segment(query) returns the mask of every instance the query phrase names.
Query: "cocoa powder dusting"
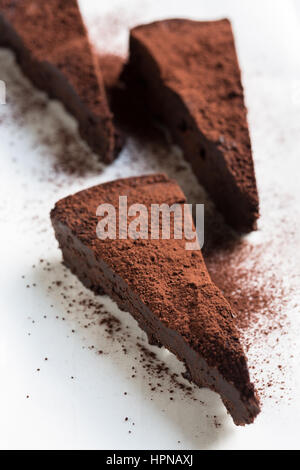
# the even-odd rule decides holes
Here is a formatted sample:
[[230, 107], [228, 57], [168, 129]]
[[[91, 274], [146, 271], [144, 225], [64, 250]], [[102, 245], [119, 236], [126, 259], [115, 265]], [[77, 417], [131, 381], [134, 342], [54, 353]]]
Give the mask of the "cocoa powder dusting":
[[[244, 346], [248, 352], [251, 376], [259, 390], [263, 402], [270, 400], [279, 401], [281, 396], [289, 398], [290, 392], [286, 383], [288, 368], [285, 356], [281, 354], [279, 344], [282, 337], [289, 335], [289, 322], [286, 312], [295, 294], [293, 286], [285, 282], [285, 277], [290, 279], [293, 268], [287, 269], [281, 265], [283, 254], [290, 260], [296, 255], [291, 251], [297, 245], [292, 236], [293, 227], [291, 221], [295, 215], [292, 204], [285, 206], [287, 222], [277, 216], [276, 224], [269, 214], [283, 203], [282, 193], [285, 188], [279, 187], [277, 192], [261, 185], [260, 195], [263, 200], [262, 209], [263, 222], [259, 227], [265, 238], [264, 242], [254, 243], [238, 239], [225, 224], [214, 228], [215, 218], [206, 217], [206, 224], [214, 229], [207, 234], [204, 250], [205, 260], [212, 279], [231, 303]], [[44, 322], [53, 315], [54, 306], [64, 313], [55, 316], [59, 320], [66, 321], [71, 333], [81, 336], [83, 347], [98, 355], [101, 361], [115, 353], [132, 358], [133, 368], [127, 373], [135, 381], [137, 374], [145, 374], [144, 382], [153, 395], [168, 391], [170, 398], [180, 399], [184, 396], [197, 401], [197, 388], [189, 385], [170, 369], [141, 338], [132, 337], [131, 330], [110, 312], [109, 305], [104, 305], [78, 283], [65, 268], [47, 261], [47, 253], [43, 251], [40, 270], [49, 276], [48, 294], [52, 302], [48, 312], [40, 312]], [[90, 184], [88, 179], [90, 175], [100, 175], [103, 168], [84, 145], [72, 123], [66, 118], [57, 105], [52, 104], [23, 77], [14, 62], [10, 53], [2, 50], [0, 60], [3, 78], [9, 85], [9, 104], [0, 119], [0, 125], [16, 125], [19, 132], [26, 130], [34, 138], [29, 152], [39, 151], [46, 167], [33, 170], [29, 175], [36, 178], [41, 184], [48, 183], [52, 200], [57, 190], [63, 188], [65, 194], [71, 191], [74, 178], [85, 187]], [[103, 39], [99, 61], [103, 63], [103, 73], [108, 93], [122, 94], [122, 84], [119, 79], [125, 56], [120, 57], [114, 54], [118, 48], [110, 50], [109, 43], [105, 38], [139, 22], [133, 18], [124, 22], [111, 15], [111, 24], [115, 23], [115, 30], [106, 22], [107, 34], [99, 34], [99, 25], [95, 20], [93, 34]], [[48, 223], [48, 204], [43, 206], [44, 215], [37, 215], [22, 225], [27, 230], [34, 228], [42, 245], [49, 230]], [[187, 171], [183, 160], [179, 165], [177, 160], [173, 169], [178, 176]], [[30, 279], [31, 273], [25, 273], [29, 281], [28, 288], [34, 284], [42, 290], [40, 278], [33, 284]], [[141, 135], [137, 125], [133, 121], [131, 135]], [[133, 175], [137, 164], [133, 156], [129, 163]], [[12, 161], [18, 172], [19, 165], [18, 155], [13, 155]], [[108, 346], [105, 350], [100, 340], [106, 337]], [[278, 225], [286, 229], [275, 237]], [[262, 174], [262, 163], [258, 161], [258, 176]], [[5, 217], [5, 204], [1, 209], [1, 218]], [[24, 210], [28, 210], [32, 201], [27, 201]], [[216, 427], [220, 424], [216, 417], [212, 417]], [[274, 355], [278, 363], [274, 371]], [[300, 310], [296, 299], [294, 308]], [[60, 300], [53, 305], [57, 294]], [[291, 250], [287, 252], [286, 245], [291, 245]], [[30, 317], [30, 325], [34, 329], [33, 321]], [[270, 118], [262, 112], [263, 119]], [[125, 397], [129, 394], [122, 391]], [[11, 142], [12, 150], [15, 142]]]
[[[290, 308], [296, 293], [292, 283], [286, 284], [283, 278], [278, 277], [280, 259], [275, 256], [282, 242], [282, 238], [278, 237], [270, 242], [250, 243], [246, 240], [232, 239], [222, 240], [222, 246], [216, 246], [204, 253], [206, 264], [213, 281], [220, 289], [231, 305], [234, 310], [236, 324], [240, 331], [241, 339], [249, 360], [251, 375], [259, 392], [261, 399], [273, 399], [278, 402], [279, 394], [284, 391], [285, 396], [288, 401], [291, 391], [285, 383], [284, 377], [288, 366], [277, 368], [283, 373], [279, 376], [275, 368], [269, 366], [274, 360], [274, 355], [279, 359], [283, 356], [278, 345], [281, 337], [288, 335], [290, 322], [286, 313]], [[267, 250], [275, 255], [266, 258], [265, 254]], [[281, 235], [289, 238], [292, 234], [289, 232]]]
[[[45, 94], [37, 90], [29, 80], [25, 78], [21, 70], [16, 64], [12, 52], [6, 50], [0, 55], [0, 64], [3, 78], [9, 85], [9, 102], [4, 119], [6, 126], [15, 126], [20, 130], [25, 130], [30, 139], [27, 151], [38, 153], [45, 162], [45, 171], [39, 171], [39, 181], [49, 185], [55, 185], [58, 189], [72, 183], [76, 178], [81, 179], [90, 175], [101, 174], [104, 166], [79, 135], [76, 121], [68, 114], [60, 103], [48, 99]], [[12, 140], [11, 147], [15, 146]]]

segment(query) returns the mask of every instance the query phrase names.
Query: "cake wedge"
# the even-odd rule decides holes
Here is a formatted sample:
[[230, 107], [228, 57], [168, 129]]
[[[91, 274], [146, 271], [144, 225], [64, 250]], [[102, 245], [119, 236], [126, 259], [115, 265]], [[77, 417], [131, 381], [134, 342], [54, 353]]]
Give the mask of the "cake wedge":
[[23, 71], [37, 87], [46, 92], [50, 97], [60, 100], [68, 111], [75, 117], [79, 125], [79, 131], [82, 137], [104, 162], [111, 162], [116, 155], [114, 141], [114, 130], [111, 113], [108, 106], [99, 64], [91, 48], [86, 30], [80, 12], [77, 0], [50, 0], [43, 2], [36, 0], [0, 0], [0, 46], [11, 48], [15, 53], [18, 61]]
[[256, 228], [256, 222], [259, 215], [259, 204], [243, 89], [231, 24], [227, 19], [201, 22], [184, 19], [169, 19], [135, 27], [130, 32], [130, 52], [129, 61], [122, 76], [128, 88], [135, 88], [138, 84], [143, 90], [143, 100], [155, 118], [163, 123], [170, 133], [174, 142], [182, 148], [184, 156], [190, 163], [195, 174], [210, 195], [227, 222], [238, 232], [245, 233]]
[[[142, 231], [143, 238], [124, 237], [124, 226], [121, 232], [122, 237], [100, 239], [97, 227], [100, 220], [98, 208], [107, 203], [114, 208], [117, 222], [120, 228], [120, 196], [127, 198], [127, 205], [139, 204], [150, 210], [153, 204], [177, 205], [182, 211], [186, 200], [177, 183], [160, 174], [118, 180], [96, 186], [60, 200], [50, 214], [57, 240], [62, 251], [64, 263], [85, 285], [96, 293], [109, 295], [118, 305], [121, 310], [130, 312], [147, 335], [150, 343], [165, 347], [175, 354], [185, 365], [187, 378], [200, 387], [207, 387], [219, 394], [237, 426], [251, 423], [260, 410], [258, 399], [253, 385], [250, 381], [247, 362], [234, 321], [234, 315], [231, 307], [211, 280], [206, 268], [200, 249], [187, 250], [185, 237], [175, 239], [175, 222], [168, 239], [153, 239], [150, 235], [150, 225]], [[128, 228], [134, 218], [129, 217], [126, 223]], [[162, 229], [161, 217], [158, 228]]]

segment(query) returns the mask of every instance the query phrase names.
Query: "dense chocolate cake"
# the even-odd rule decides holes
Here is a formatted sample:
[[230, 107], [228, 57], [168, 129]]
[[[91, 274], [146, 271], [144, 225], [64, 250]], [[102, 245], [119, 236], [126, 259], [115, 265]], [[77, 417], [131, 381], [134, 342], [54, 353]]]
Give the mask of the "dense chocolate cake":
[[[96, 186], [63, 199], [57, 203], [50, 215], [65, 263], [82, 282], [96, 293], [106, 293], [125, 311], [129, 311], [147, 334], [151, 344], [163, 345], [175, 354], [186, 366], [186, 377], [201, 387], [208, 387], [219, 394], [237, 426], [251, 423], [260, 410], [254, 387], [250, 381], [246, 360], [234, 322], [231, 308], [216, 286], [211, 281], [200, 250], [186, 251], [186, 239], [143, 239], [121, 238], [101, 240], [96, 236], [96, 228], [100, 218], [95, 215], [99, 204], [108, 203], [115, 207], [118, 221], [119, 196], [127, 196], [128, 207], [136, 203], [143, 204], [149, 209], [152, 204], [179, 204], [181, 209], [185, 201], [185, 197], [178, 185], [162, 174], [120, 180]], [[150, 222], [144, 237], [150, 233]]]
[[216, 205], [230, 224], [239, 232], [248, 232], [255, 228], [259, 212], [258, 199], [247, 120], [247, 116], [240, 73], [231, 26], [229, 20], [202, 22], [183, 19], [171, 19], [140, 26], [131, 30], [130, 39], [130, 58], [123, 77], [129, 87], [135, 87], [138, 80], [143, 87], [145, 100], [155, 117], [160, 120], [168, 127], [175, 142], [182, 147], [186, 159], [190, 162], [195, 173], [212, 197]]
[[5, 46], [13, 49], [23, 70], [36, 86], [47, 92], [51, 97], [59, 99], [78, 121], [80, 133], [94, 151], [99, 154], [105, 162], [111, 161], [115, 156], [114, 143], [114, 132], [111, 114], [108, 107], [102, 78], [98, 63], [91, 49], [88, 38], [76, 0], [50, 0], [43, 2], [36, 0], [0, 0], [0, 46]]
[[[113, 114], [113, 118], [115, 134], [114, 133], [115, 143], [115, 152], [117, 156], [125, 145], [126, 139], [126, 134], [123, 128], [120, 124], [120, 115], [122, 111], [124, 91], [120, 79], [121, 73], [123, 69], [125, 61], [122, 57], [112, 54], [107, 53], [105, 54], [98, 54], [97, 57], [100, 67], [102, 73], [103, 81], [110, 109]], [[125, 105], [130, 107], [130, 103], [128, 100]], [[121, 100], [121, 106], [118, 104]]]
[[152, 116], [144, 101], [144, 88], [139, 86], [139, 81], [127, 87], [122, 78], [122, 73], [126, 62], [125, 58], [115, 54], [103, 53], [98, 56], [110, 108], [113, 113], [115, 121], [115, 127], [120, 130], [125, 135], [133, 136], [143, 143], [151, 143], [159, 141], [164, 142], [165, 136], [160, 126], [156, 126]]

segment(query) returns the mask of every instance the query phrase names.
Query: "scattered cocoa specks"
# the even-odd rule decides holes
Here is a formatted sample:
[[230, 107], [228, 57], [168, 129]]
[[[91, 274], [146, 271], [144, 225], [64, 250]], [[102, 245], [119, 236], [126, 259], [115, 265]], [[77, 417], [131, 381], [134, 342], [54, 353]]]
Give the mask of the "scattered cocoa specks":
[[[285, 367], [281, 353], [277, 350], [279, 339], [287, 334], [289, 325], [286, 318], [285, 309], [288, 303], [290, 293], [284, 284], [277, 279], [272, 265], [268, 269], [261, 261], [265, 247], [258, 244], [253, 245], [243, 240], [230, 239], [230, 243], [224, 243], [216, 249], [205, 253], [205, 259], [210, 273], [213, 280], [223, 292], [233, 307], [235, 320], [241, 333], [241, 339], [248, 356], [251, 376], [262, 399], [272, 396], [277, 401], [283, 392], [288, 392], [284, 382]], [[183, 396], [204, 404], [196, 398], [197, 387], [190, 385], [177, 374], [171, 372], [167, 364], [160, 360], [139, 334], [135, 344], [125, 326], [101, 304], [101, 299], [97, 300], [83, 291], [76, 295], [72, 291], [77, 291], [67, 282], [68, 276], [66, 271], [64, 276], [59, 275], [59, 281], [55, 286], [58, 290], [64, 304], [68, 306], [68, 315], [72, 316], [73, 312], [81, 312], [77, 327], [102, 332], [111, 345], [106, 352], [95, 345], [95, 351], [98, 355], [111, 354], [111, 346], [117, 347], [119, 352], [128, 355], [134, 363], [130, 376], [134, 380], [141, 375], [148, 384], [151, 394], [161, 394], [167, 391], [170, 401], [176, 400], [179, 392]], [[277, 359], [282, 367], [275, 366], [283, 375], [283, 384], [279, 383], [278, 378], [274, 376], [274, 364], [272, 365], [275, 350]], [[268, 352], [263, 357], [260, 353], [259, 344], [268, 343]], [[132, 357], [133, 350], [140, 352]]]
[[[221, 290], [234, 309], [236, 323], [240, 331], [241, 341], [247, 354], [251, 377], [254, 382], [262, 401], [271, 397], [274, 401], [278, 401], [278, 393], [281, 388], [280, 380], [274, 362], [275, 356], [279, 361], [285, 354], [280, 348], [280, 341], [289, 334], [290, 323], [286, 313], [290, 308], [291, 301], [295, 296], [295, 287], [290, 283], [286, 283], [278, 273], [284, 270], [285, 261], [278, 258], [276, 254], [281, 250], [281, 237], [285, 237], [285, 245], [291, 237], [291, 233], [286, 233], [272, 239], [268, 244], [262, 242], [253, 244], [245, 240], [231, 240], [211, 252], [205, 253], [205, 260], [212, 279]], [[287, 362], [280, 370], [287, 377], [289, 364]], [[287, 401], [290, 393], [289, 385], [283, 385]], [[271, 388], [275, 391], [270, 396], [268, 392]], [[269, 257], [265, 256], [265, 252], [269, 252]], [[285, 268], [289, 270], [288, 263]], [[280, 268], [277, 263], [281, 264]]]
[[214, 416], [214, 427], [217, 429], [221, 427], [221, 423], [218, 421], [217, 420], [216, 416]]
[[[97, 347], [97, 344], [88, 345], [86, 348], [101, 357], [110, 353], [113, 346], [117, 348], [116, 352], [123, 354], [130, 357], [132, 361], [130, 365], [131, 373], [129, 376], [131, 380], [135, 380], [139, 377], [143, 377], [150, 390], [151, 394], [162, 394], [167, 391], [169, 394], [170, 402], [176, 400], [179, 394], [189, 399], [197, 401], [200, 405], [204, 403], [196, 398], [197, 387], [188, 385], [178, 374], [172, 372], [166, 364], [157, 357], [156, 353], [150, 350], [147, 344], [142, 337], [138, 334], [136, 343], [128, 329], [128, 325], [124, 325], [117, 317], [108, 312], [102, 303], [91, 293], [80, 290], [77, 294], [77, 285], [76, 288], [68, 282], [69, 277], [68, 271], [63, 268], [65, 276], [59, 276], [59, 283], [52, 281], [51, 285], [55, 284], [56, 293], [61, 299], [61, 303], [63, 307], [68, 306], [68, 321], [72, 321], [73, 317], [77, 324], [77, 329], [71, 328], [72, 333], [84, 331], [91, 329], [91, 335], [95, 331], [100, 341], [103, 334], [109, 349], [106, 351], [102, 348]], [[124, 392], [125, 397], [128, 392]]]
[[[278, 386], [289, 395], [285, 380], [287, 365], [279, 348], [281, 339], [288, 334], [289, 324], [285, 315], [291, 295], [290, 287], [286, 287], [282, 282], [285, 272], [281, 269], [276, 270], [283, 257], [278, 255], [290, 244], [294, 248], [291, 220], [296, 220], [296, 214], [289, 212], [289, 206], [285, 203], [280, 186], [277, 190], [280, 195], [280, 201], [272, 193], [269, 198], [261, 184], [260, 194], [263, 203], [262, 212], [262, 219], [267, 221], [274, 235], [267, 240], [270, 246], [266, 250], [266, 243], [254, 246], [240, 241], [234, 246], [220, 250], [212, 250], [213, 255], [207, 256], [206, 261], [212, 276], [236, 310], [235, 317], [239, 326], [243, 343], [248, 356], [251, 374], [261, 396], [275, 399]], [[42, 145], [44, 154], [52, 160], [53, 174], [41, 175], [41, 181], [46, 181], [56, 189], [63, 186], [64, 182], [101, 170], [100, 166], [91, 158], [91, 153], [82, 144], [76, 132], [63, 129], [61, 133], [57, 130], [64, 125], [59, 120], [57, 128], [46, 138], [38, 132], [36, 145]], [[20, 127], [25, 124], [30, 114], [40, 116], [51, 114], [48, 100], [35, 92], [25, 80], [11, 74], [11, 99], [12, 115], [10, 119]], [[103, 40], [102, 24], [106, 26], [109, 42], [120, 35], [114, 33], [127, 28], [134, 18], [118, 14], [118, 19], [112, 14], [110, 23], [106, 17], [100, 18], [100, 23], [95, 21], [94, 31], [101, 31], [101, 43]], [[121, 328], [117, 333], [114, 327], [106, 334], [111, 343], [119, 343], [124, 354], [130, 351], [130, 345]], [[136, 357], [135, 361], [144, 365], [145, 373], [151, 375], [154, 359], [148, 367], [149, 356], [145, 357]], [[284, 206], [286, 220], [277, 216], [276, 208], [279, 204]], [[51, 272], [50, 263], [40, 259], [44, 271]], [[219, 230], [213, 242], [220, 242], [224, 230]], [[277, 217], [276, 225], [270, 223], [267, 213]], [[70, 317], [78, 305], [74, 302], [68, 310]], [[288, 260], [296, 259], [296, 249], [291, 256], [283, 255]], [[268, 252], [271, 263], [264, 261], [264, 251]], [[267, 346], [267, 351], [262, 354], [260, 346], [264, 342]], [[168, 377], [169, 369], [162, 367], [162, 375]], [[282, 361], [280, 369], [272, 360], [276, 354], [276, 361]], [[175, 171], [179, 173], [183, 170], [177, 164]], [[282, 383], [278, 378], [278, 369], [283, 377]], [[93, 327], [99, 331], [99, 325], [88, 324]], [[91, 307], [90, 316], [98, 307]], [[159, 386], [154, 385], [152, 391], [159, 390]], [[104, 310], [95, 315], [106, 315]], [[272, 394], [266, 393], [266, 389], [272, 389]], [[296, 208], [290, 203], [291, 211]], [[279, 225], [281, 234], [277, 235]], [[124, 340], [126, 347], [120, 344]], [[51, 128], [43, 123], [43, 127]], [[59, 174], [59, 182], [55, 181]], [[274, 368], [277, 374], [274, 378]], [[65, 178], [61, 177], [64, 172]]]

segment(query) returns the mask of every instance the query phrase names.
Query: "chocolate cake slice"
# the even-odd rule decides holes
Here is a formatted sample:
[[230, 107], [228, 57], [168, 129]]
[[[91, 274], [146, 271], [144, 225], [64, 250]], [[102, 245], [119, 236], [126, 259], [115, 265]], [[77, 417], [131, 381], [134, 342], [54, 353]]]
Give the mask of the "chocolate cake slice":
[[[186, 377], [201, 387], [208, 387], [219, 394], [237, 426], [251, 423], [260, 410], [254, 387], [250, 381], [246, 358], [239, 340], [239, 335], [234, 323], [231, 307], [211, 280], [205, 266], [200, 250], [186, 250], [186, 239], [175, 239], [172, 229], [170, 239], [151, 239], [149, 226], [141, 231], [144, 238], [136, 239], [98, 239], [96, 232], [97, 224], [101, 219], [95, 215], [99, 204], [111, 204], [116, 210], [116, 216], [119, 221], [119, 196], [127, 196], [128, 208], [133, 204], [143, 204], [149, 210], [152, 204], [179, 204], [180, 209], [187, 200], [178, 185], [163, 175], [146, 176], [119, 180], [93, 187], [59, 201], [51, 213], [51, 218], [66, 266], [72, 270], [84, 284], [96, 293], [107, 293], [122, 310], [130, 312], [147, 335], [151, 344], [163, 345], [177, 356], [186, 366]], [[160, 230], [162, 227], [162, 218], [160, 218]], [[128, 224], [134, 219], [129, 217]], [[146, 211], [146, 220], [150, 217]], [[121, 233], [124, 238], [124, 227]]]
[[81, 136], [85, 139], [93, 151], [100, 155], [104, 162], [110, 162], [114, 157], [114, 131], [111, 114], [109, 110], [98, 61], [92, 51], [78, 5], [76, 0], [50, 0], [43, 2], [36, 0], [0, 0], [0, 45], [13, 49], [24, 72], [36, 86], [45, 91], [53, 98], [60, 100], [71, 114], [77, 119]]
[[205, 187], [228, 223], [240, 232], [248, 232], [255, 229], [259, 211], [258, 197], [247, 121], [247, 117], [240, 71], [230, 22], [226, 19], [218, 21], [202, 22], [183, 19], [170, 19], [136, 27], [131, 30], [130, 39], [130, 55], [129, 62], [122, 76], [128, 87], [135, 87], [138, 80], [144, 89], [144, 99], [154, 116], [167, 126], [175, 142], [182, 147], [185, 157], [190, 163], [201, 184]]

